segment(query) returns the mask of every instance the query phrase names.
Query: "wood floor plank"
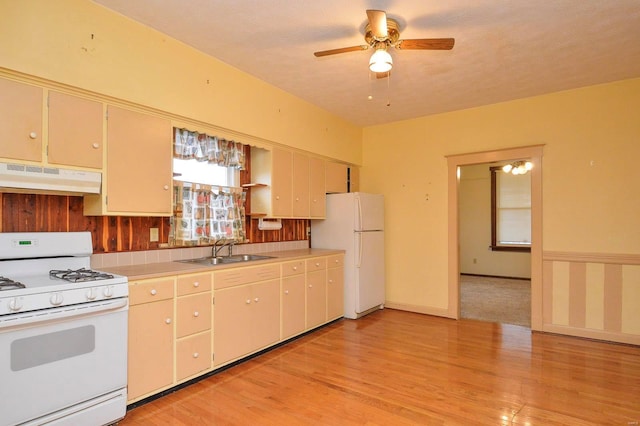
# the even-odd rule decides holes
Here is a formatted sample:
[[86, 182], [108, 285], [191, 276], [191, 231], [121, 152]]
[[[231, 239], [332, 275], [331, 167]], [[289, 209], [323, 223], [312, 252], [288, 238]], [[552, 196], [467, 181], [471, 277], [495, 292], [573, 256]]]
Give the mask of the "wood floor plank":
[[357, 320], [342, 320], [178, 391], [131, 410], [119, 425], [416, 425], [627, 425], [640, 420], [640, 347], [612, 344], [571, 337], [531, 332], [529, 328], [470, 320], [454, 320], [386, 309]]

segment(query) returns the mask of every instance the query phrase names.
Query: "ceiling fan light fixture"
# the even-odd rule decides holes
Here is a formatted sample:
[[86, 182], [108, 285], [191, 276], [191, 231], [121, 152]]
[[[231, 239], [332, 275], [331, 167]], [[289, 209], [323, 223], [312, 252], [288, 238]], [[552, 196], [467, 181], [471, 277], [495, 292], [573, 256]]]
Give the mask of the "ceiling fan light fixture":
[[372, 55], [369, 62], [369, 67], [372, 72], [381, 73], [387, 72], [391, 70], [393, 63], [391, 55], [386, 51], [386, 45], [380, 48], [376, 48], [375, 52]]

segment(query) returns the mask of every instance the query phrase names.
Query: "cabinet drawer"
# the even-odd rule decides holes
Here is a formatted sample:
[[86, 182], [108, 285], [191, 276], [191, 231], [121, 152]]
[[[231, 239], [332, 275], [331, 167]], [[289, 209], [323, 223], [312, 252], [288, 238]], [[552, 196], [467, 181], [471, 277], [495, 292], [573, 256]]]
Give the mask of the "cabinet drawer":
[[174, 278], [163, 279], [144, 281], [138, 281], [129, 284], [129, 304], [134, 305], [152, 302], [160, 300], [169, 299], [173, 298], [174, 294]]
[[298, 260], [296, 261], [286, 262], [282, 264], [282, 275], [283, 277], [295, 275], [299, 274], [303, 274], [305, 271], [305, 265], [304, 260]]
[[194, 375], [201, 372], [211, 369], [211, 333], [206, 332], [179, 340], [176, 344], [176, 377], [178, 381]]
[[344, 255], [340, 254], [341, 255], [333, 255], [328, 257], [327, 260], [327, 267], [330, 268], [339, 267], [344, 266]]
[[212, 301], [210, 292], [207, 292], [178, 298], [176, 316], [177, 323], [176, 330], [178, 338], [210, 329], [211, 325], [211, 311]]
[[179, 276], [177, 279], [177, 295], [180, 296], [191, 294], [198, 293], [211, 290], [211, 273], [207, 273], [205, 274], [201, 274], [185, 276]]
[[306, 262], [306, 268], [308, 272], [309, 272], [326, 269], [327, 265], [327, 258], [322, 258], [318, 257], [318, 258], [307, 259]]
[[244, 268], [237, 268], [216, 272], [214, 274], [214, 289], [219, 289], [244, 284], [278, 278], [280, 277], [280, 263], [275, 263], [256, 267]]

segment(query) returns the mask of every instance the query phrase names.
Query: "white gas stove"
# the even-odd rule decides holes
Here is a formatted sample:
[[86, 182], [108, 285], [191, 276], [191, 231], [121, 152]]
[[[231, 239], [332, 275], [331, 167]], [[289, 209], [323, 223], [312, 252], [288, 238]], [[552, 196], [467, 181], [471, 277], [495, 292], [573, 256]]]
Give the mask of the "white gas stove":
[[92, 250], [91, 234], [87, 232], [56, 232], [52, 233], [0, 233], [0, 377], [4, 378], [0, 391], [0, 426], [23, 424], [41, 424], [52, 422], [62, 425], [90, 424], [95, 425], [110, 424], [122, 418], [126, 410], [128, 282], [126, 277], [92, 270], [89, 263]]

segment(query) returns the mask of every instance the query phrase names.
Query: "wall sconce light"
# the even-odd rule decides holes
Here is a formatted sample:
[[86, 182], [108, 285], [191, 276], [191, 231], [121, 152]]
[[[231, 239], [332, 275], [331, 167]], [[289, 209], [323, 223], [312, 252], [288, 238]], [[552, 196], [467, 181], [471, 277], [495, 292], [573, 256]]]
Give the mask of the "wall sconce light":
[[370, 58], [369, 67], [372, 72], [381, 73], [387, 72], [391, 70], [393, 63], [391, 55], [386, 51], [386, 43], [378, 43], [375, 48], [375, 51]]
[[501, 169], [506, 173], [511, 173], [514, 175], [518, 175], [525, 174], [533, 168], [533, 164], [529, 161], [517, 161], [512, 163], [504, 165]]

